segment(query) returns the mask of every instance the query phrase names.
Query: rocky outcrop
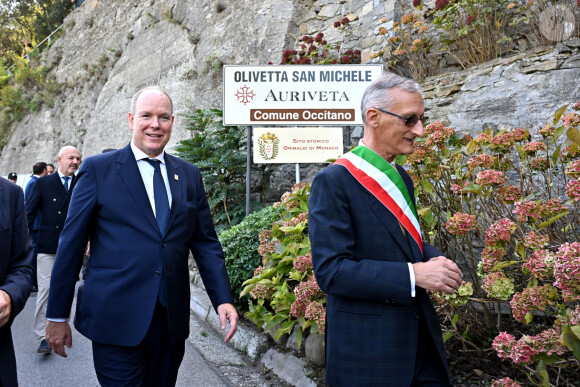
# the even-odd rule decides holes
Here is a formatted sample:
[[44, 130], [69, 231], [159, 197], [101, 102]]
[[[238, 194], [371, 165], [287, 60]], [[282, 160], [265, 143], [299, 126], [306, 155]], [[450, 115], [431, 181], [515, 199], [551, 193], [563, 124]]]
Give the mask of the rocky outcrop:
[[[0, 173], [11, 171], [26, 175], [35, 161], [41, 160], [54, 162], [59, 148], [69, 144], [78, 147], [86, 158], [107, 148], [118, 148], [127, 144], [132, 137], [126, 120], [132, 94], [143, 86], [157, 84], [165, 88], [173, 98], [176, 121], [170, 147], [189, 136], [185, 114], [195, 109], [222, 107], [222, 65], [227, 64], [243, 64], [262, 65], [279, 63], [285, 49], [295, 48], [300, 37], [322, 31], [329, 42], [343, 40], [343, 48], [360, 48], [364, 64], [371, 60], [371, 54], [382, 49], [384, 38], [378, 34], [378, 27], [391, 23], [409, 10], [410, 3], [393, 0], [262, 0], [179, 1], [175, 0], [87, 0], [66, 18], [62, 35], [43, 55], [42, 60], [62, 89], [51, 108], [45, 106], [14, 124], [12, 137], [0, 154]], [[427, 115], [431, 121], [438, 119], [460, 131], [472, 132], [489, 127], [498, 130], [510, 127], [532, 128], [544, 124], [557, 108], [578, 98], [580, 73], [580, 42], [577, 38], [553, 47], [539, 48], [500, 59], [463, 71], [440, 75], [423, 82]], [[295, 181], [295, 166], [276, 166], [271, 187], [275, 187], [269, 199], [276, 201]], [[362, 127], [346, 127], [346, 146], [352, 145], [362, 134]], [[320, 165], [303, 165], [300, 178], [307, 182], [320, 169]], [[352, 21], [346, 32], [333, 27], [334, 21], [347, 17]]]

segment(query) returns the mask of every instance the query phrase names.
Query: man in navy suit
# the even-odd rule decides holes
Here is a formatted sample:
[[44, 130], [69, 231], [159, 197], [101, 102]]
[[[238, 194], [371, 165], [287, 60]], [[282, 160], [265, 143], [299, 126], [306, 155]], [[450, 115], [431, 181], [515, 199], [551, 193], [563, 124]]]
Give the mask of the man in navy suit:
[[32, 264], [33, 254], [28, 233], [23, 193], [22, 189], [5, 179], [0, 178], [0, 386], [18, 386], [17, 378], [16, 361], [10, 328], [17, 314], [21, 312], [24, 307], [32, 287]]
[[191, 251], [223, 330], [229, 319], [229, 329], [225, 336], [226, 343], [237, 330], [238, 315], [235, 309], [222, 249], [215, 232], [199, 169], [163, 151], [171, 135], [174, 118], [171, 98], [156, 86], [138, 91], [133, 98], [129, 117], [129, 126], [133, 133], [131, 142], [125, 148], [87, 158], [80, 171], [54, 265], [48, 308], [47, 340], [55, 353], [66, 357], [64, 346], [71, 347], [71, 329], [66, 319], [69, 315], [75, 287], [86, 244], [90, 238], [91, 250], [84, 285], [79, 288], [74, 324], [78, 331], [92, 341], [94, 365], [100, 384], [104, 386], [131, 385], [163, 386], [175, 384], [179, 367], [184, 354], [185, 341], [189, 334], [190, 302], [190, 287], [188, 258]]
[[413, 184], [405, 170], [394, 163], [395, 156], [413, 153], [415, 138], [424, 136], [423, 118], [424, 108], [419, 86], [411, 80], [390, 74], [373, 82], [364, 93], [361, 108], [364, 125], [364, 137], [357, 147], [317, 174], [312, 183], [309, 205], [309, 231], [315, 275], [320, 288], [327, 294], [326, 377], [330, 386], [449, 386], [450, 382], [438, 317], [427, 295], [427, 290], [439, 290], [452, 294], [461, 284], [462, 273], [454, 262], [442, 256], [441, 252], [423, 241], [415, 207]]
[[[30, 194], [35, 183], [38, 178], [47, 175], [47, 164], [44, 162], [38, 162], [33, 165], [33, 173], [25, 188], [24, 197], [25, 203], [27, 203], [30, 197]], [[37, 286], [36, 273], [36, 260], [37, 256], [36, 249], [36, 243], [38, 232], [40, 225], [40, 218], [41, 217], [37, 216], [33, 228], [30, 232], [30, 237], [32, 246], [34, 251], [33, 262], [33, 291], [38, 290]]]
[[[39, 342], [38, 353], [47, 354], [52, 352], [45, 338], [46, 316], [46, 310], [50, 284], [51, 273], [61, 232], [66, 218], [72, 190], [75, 184], [75, 176], [81, 161], [81, 156], [78, 150], [71, 146], [65, 146], [59, 152], [57, 157], [58, 167], [57, 173], [37, 179], [32, 188], [26, 204], [29, 232], [33, 235], [35, 227], [38, 227], [35, 251], [37, 255], [37, 282], [38, 290], [36, 304], [34, 326], [34, 332]], [[39, 218], [39, 226], [36, 225]]]

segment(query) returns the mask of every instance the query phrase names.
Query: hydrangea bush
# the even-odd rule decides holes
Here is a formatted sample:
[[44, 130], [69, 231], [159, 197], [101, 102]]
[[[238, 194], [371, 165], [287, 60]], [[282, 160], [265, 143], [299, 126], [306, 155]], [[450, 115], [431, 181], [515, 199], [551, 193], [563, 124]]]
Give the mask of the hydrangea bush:
[[302, 183], [294, 186], [291, 192], [286, 192], [276, 206], [283, 206], [281, 218], [275, 222], [271, 228], [260, 233], [260, 244], [258, 251], [262, 258], [262, 264], [255, 270], [253, 278], [244, 282], [244, 288], [241, 295], [249, 294], [251, 298], [246, 316], [264, 330], [269, 331], [275, 328], [274, 338], [277, 339], [284, 334], [290, 334], [297, 323], [302, 328], [297, 330], [297, 343], [301, 345], [303, 331], [309, 329], [311, 333], [324, 334], [326, 311], [325, 307], [326, 297], [319, 287], [313, 272], [308, 233], [308, 201], [310, 193], [310, 185]]
[[[414, 10], [391, 25], [384, 18], [376, 33], [384, 38], [384, 46], [371, 57], [383, 57], [390, 70], [411, 76], [416, 80], [422, 80], [443, 70], [451, 63], [457, 64], [465, 69], [521, 50], [521, 44], [532, 46], [554, 44], [543, 37], [541, 19], [554, 13], [566, 12], [572, 16], [578, 25], [579, 6], [577, 1], [569, 0], [552, 1], [548, 0], [439, 0], [433, 1], [413, 0]], [[552, 29], [560, 31], [570, 28], [570, 22], [559, 16], [555, 16], [550, 19]], [[579, 28], [574, 29], [572, 20], [572, 36], [578, 37]]]
[[301, 65], [318, 64], [322, 65], [335, 64], [361, 64], [361, 51], [358, 49], [344, 49], [342, 40], [346, 40], [346, 35], [351, 33], [350, 19], [346, 17], [334, 23], [334, 27], [344, 36], [336, 42], [328, 42], [324, 37], [324, 33], [320, 32], [313, 36], [305, 35], [301, 38], [296, 49], [283, 51], [281, 65]]
[[[457, 260], [469, 282], [469, 289], [464, 284], [456, 295], [432, 294], [436, 301], [454, 305], [454, 313], [464, 316], [475, 311], [483, 314], [485, 324], [470, 326], [471, 330], [494, 328], [499, 333], [491, 345], [500, 358], [510, 361], [525, 373], [533, 384], [545, 386], [578, 382], [580, 353], [580, 233], [579, 223], [580, 177], [580, 115], [575, 110], [580, 110], [578, 102], [571, 110], [566, 106], [559, 109], [550, 122], [534, 131], [519, 128], [493, 133], [489, 130], [476, 136], [462, 135], [438, 122], [427, 125], [425, 138], [418, 142], [415, 152], [407, 157], [398, 157], [398, 163], [407, 163], [415, 185], [424, 237]], [[493, 386], [517, 386], [519, 382], [506, 378], [494, 382]], [[500, 317], [509, 313], [515, 321], [509, 325], [508, 333]], [[469, 297], [469, 305], [461, 309], [456, 306], [466, 303]]]

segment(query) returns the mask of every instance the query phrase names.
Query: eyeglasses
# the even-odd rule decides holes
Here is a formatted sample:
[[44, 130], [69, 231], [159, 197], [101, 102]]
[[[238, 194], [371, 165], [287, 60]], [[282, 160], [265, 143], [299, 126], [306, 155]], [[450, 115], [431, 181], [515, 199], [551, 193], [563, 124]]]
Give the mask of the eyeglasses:
[[378, 110], [382, 112], [399, 118], [405, 120], [404, 125], [411, 128], [416, 125], [418, 121], [421, 121], [423, 125], [425, 124], [426, 120], [427, 119], [423, 116], [420, 117], [414, 114], [406, 117], [387, 111], [380, 108], [375, 108]]

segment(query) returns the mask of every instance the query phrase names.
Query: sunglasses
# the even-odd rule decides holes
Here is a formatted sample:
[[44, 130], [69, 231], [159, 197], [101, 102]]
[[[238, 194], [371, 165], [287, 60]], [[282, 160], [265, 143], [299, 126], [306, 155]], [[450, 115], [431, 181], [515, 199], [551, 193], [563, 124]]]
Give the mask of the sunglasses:
[[382, 112], [399, 118], [405, 120], [404, 125], [411, 128], [416, 125], [418, 121], [421, 121], [424, 126], [427, 119], [423, 116], [420, 117], [414, 114], [410, 116], [406, 117], [384, 110], [380, 108], [375, 108], [378, 110]]

